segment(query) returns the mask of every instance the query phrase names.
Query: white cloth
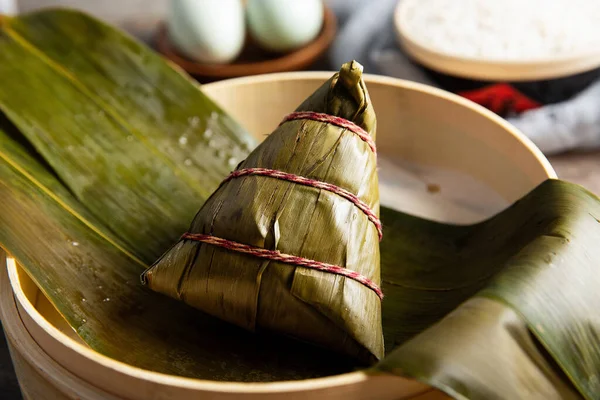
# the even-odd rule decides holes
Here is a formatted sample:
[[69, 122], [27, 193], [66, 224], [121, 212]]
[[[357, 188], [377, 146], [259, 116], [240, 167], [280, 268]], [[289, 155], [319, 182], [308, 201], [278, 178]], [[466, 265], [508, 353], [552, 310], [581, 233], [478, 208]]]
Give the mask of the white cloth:
[[[354, 59], [364, 65], [366, 72], [396, 77], [436, 86], [422, 70], [409, 59], [398, 46], [393, 24], [393, 12], [399, 0], [326, 0], [338, 17], [340, 25], [339, 33], [330, 50], [331, 68], [335, 69], [348, 60]], [[546, 154], [553, 154], [570, 150], [600, 148], [600, 82], [597, 82], [570, 100], [528, 111], [508, 120], [524, 133]]]
[[0, 14], [11, 15], [16, 15], [17, 13], [17, 5], [16, 0], [0, 0]]

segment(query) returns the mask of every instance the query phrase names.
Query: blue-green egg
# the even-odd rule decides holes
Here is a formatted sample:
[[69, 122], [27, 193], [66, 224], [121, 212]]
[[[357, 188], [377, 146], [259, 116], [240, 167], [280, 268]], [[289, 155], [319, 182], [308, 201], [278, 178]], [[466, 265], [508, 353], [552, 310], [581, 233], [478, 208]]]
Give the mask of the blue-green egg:
[[243, 48], [245, 37], [245, 23], [244, 8], [241, 0], [171, 0], [170, 5], [170, 12], [167, 20], [167, 24], [170, 40], [179, 51], [188, 58], [204, 63], [228, 63], [237, 57]]
[[273, 51], [286, 52], [304, 46], [316, 38], [320, 32], [323, 24], [324, 15], [323, 2], [319, 0], [248, 0], [246, 12], [249, 31], [253, 38], [260, 46]]

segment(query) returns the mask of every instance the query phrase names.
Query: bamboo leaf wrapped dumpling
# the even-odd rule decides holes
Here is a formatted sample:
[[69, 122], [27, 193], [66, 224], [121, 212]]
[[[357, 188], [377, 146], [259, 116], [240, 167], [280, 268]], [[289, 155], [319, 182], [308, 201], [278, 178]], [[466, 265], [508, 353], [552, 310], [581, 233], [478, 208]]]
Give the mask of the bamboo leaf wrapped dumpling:
[[354, 61], [343, 65], [340, 71], [318, 89], [278, 126], [218, 188], [195, 216], [188, 233], [143, 274], [142, 280], [153, 290], [183, 301], [198, 309], [252, 331], [271, 331], [314, 343], [368, 362], [382, 358], [384, 350], [382, 330], [379, 252], [381, 233], [375, 139], [376, 118], [362, 75], [362, 66]]

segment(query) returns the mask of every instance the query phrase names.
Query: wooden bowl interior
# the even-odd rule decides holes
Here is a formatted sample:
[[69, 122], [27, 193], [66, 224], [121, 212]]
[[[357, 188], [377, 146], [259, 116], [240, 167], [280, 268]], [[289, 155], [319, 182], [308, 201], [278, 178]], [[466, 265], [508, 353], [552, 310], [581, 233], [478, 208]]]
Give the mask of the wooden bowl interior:
[[[444, 222], [465, 223], [477, 222], [496, 213], [515, 201], [549, 176], [555, 177], [553, 169], [541, 153], [530, 141], [504, 120], [474, 103], [444, 91], [418, 84], [391, 78], [367, 75], [366, 82], [377, 116], [377, 145], [379, 158], [382, 204], [420, 216]], [[277, 126], [283, 116], [293, 110], [332, 74], [325, 72], [298, 72], [235, 79], [205, 85], [204, 90], [253, 134], [260, 138], [269, 133]], [[456, 202], [471, 203], [470, 209], [453, 207]], [[436, 188], [436, 194], [427, 190], [432, 186]]]
[[[503, 120], [479, 106], [439, 90], [390, 78], [367, 76], [366, 80], [378, 117], [377, 143], [381, 166], [383, 203], [398, 209], [441, 220], [469, 222], [485, 218], [518, 198], [547, 178], [556, 176], [545, 158], [528, 140]], [[195, 398], [200, 395], [213, 399], [256, 398], [280, 399], [313, 398], [343, 399], [373, 397], [384, 399], [445, 399], [449, 397], [418, 382], [389, 375], [371, 375], [361, 372], [304, 381], [248, 384], [203, 381], [152, 373], [114, 361], [87, 348], [26, 274], [9, 258], [10, 285], [3, 267], [1, 273], [0, 304], [7, 334], [12, 350], [25, 365], [19, 368], [21, 380], [36, 381], [27, 365], [60, 372], [44, 375], [42, 385], [60, 385], [52, 379], [80, 379], [88, 392], [90, 384], [103, 394], [105, 390], [126, 399], [160, 398], [171, 399]], [[259, 138], [267, 134], [308, 95], [332, 75], [326, 72], [277, 74], [231, 80], [203, 86], [203, 90]], [[494, 195], [478, 198], [478, 210], [460, 214], [466, 210], [455, 204], [457, 193], [469, 192], [473, 182]], [[435, 183], [439, 190], [432, 193], [428, 188], [429, 183]], [[44, 356], [36, 357], [32, 349]], [[18, 338], [32, 342], [20, 343]], [[423, 176], [437, 181], [428, 182]], [[419, 175], [424, 169], [430, 172]], [[11, 296], [10, 286], [16, 297]]]

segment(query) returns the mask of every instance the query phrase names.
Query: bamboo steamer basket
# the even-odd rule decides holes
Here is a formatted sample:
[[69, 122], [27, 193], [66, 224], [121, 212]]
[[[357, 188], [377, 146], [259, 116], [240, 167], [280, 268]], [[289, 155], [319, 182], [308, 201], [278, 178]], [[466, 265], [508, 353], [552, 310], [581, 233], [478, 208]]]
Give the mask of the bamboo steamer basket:
[[[112, 360], [93, 351], [80, 341], [72, 330], [16, 262], [8, 256], [0, 269], [0, 314], [19, 381], [26, 399], [127, 399], [131, 400], [232, 399], [301, 399], [405, 399], [434, 400], [449, 399], [446, 395], [419, 382], [391, 375], [356, 372], [310, 380], [268, 383], [232, 383], [189, 379], [146, 371]], [[469, 101], [438, 89], [397, 79], [366, 75], [366, 80], [378, 118], [377, 144], [380, 160], [396, 162], [403, 161], [461, 172], [484, 184], [504, 199], [507, 204], [516, 200], [545, 179], [556, 177], [552, 167], [537, 148], [518, 131], [496, 115]], [[285, 114], [291, 111], [332, 74], [328, 72], [293, 72], [241, 78], [205, 85], [202, 89], [255, 135], [260, 138], [271, 131]], [[391, 205], [426, 215], [427, 211], [404, 204]], [[390, 183], [390, 178], [382, 181], [382, 187]]]

